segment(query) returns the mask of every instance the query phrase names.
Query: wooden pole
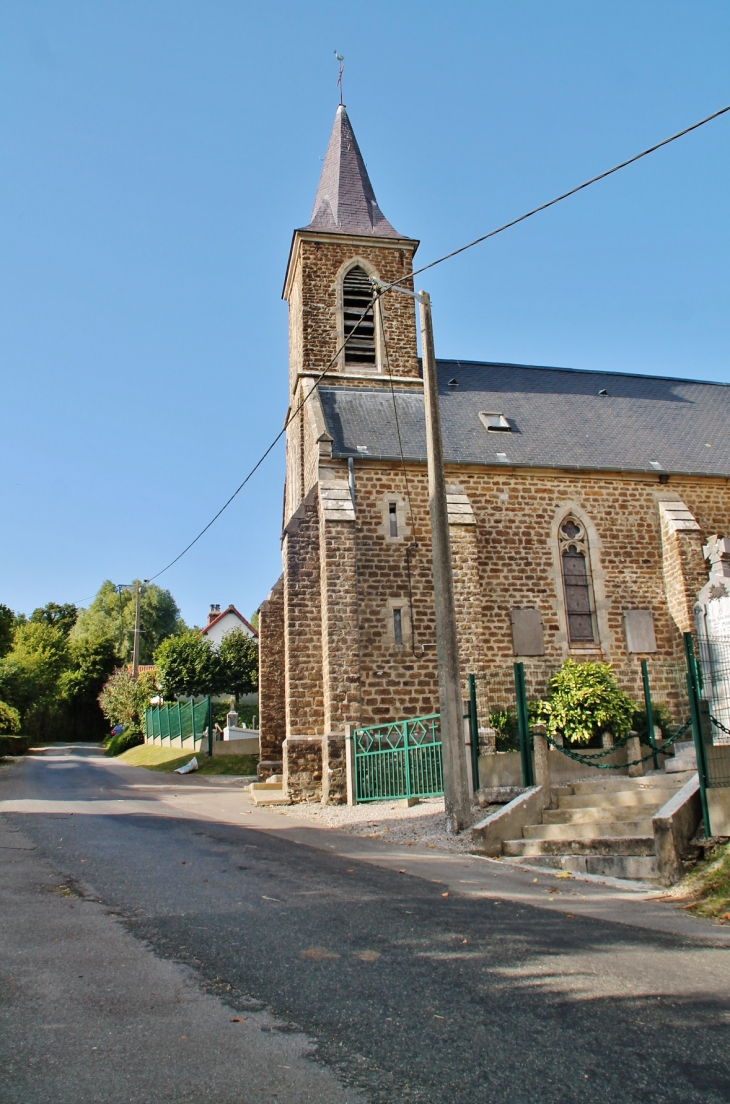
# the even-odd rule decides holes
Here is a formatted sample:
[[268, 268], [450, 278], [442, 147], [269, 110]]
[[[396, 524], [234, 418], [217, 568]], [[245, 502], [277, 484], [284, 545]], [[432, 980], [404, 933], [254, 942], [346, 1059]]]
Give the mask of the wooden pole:
[[448, 521], [444, 464], [430, 298], [426, 292], [418, 294], [423, 367], [429, 497], [432, 544], [432, 564], [434, 587], [436, 632], [446, 822], [448, 831], [458, 833], [471, 824], [469, 787], [463, 726], [463, 711]]

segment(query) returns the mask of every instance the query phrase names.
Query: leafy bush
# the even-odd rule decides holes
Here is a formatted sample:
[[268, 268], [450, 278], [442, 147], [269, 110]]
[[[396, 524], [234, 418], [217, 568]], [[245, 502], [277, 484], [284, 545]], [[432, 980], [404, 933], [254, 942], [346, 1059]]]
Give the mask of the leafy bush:
[[[674, 728], [671, 714], [667, 705], [662, 703], [652, 703], [654, 725], [659, 727], [665, 738], [671, 734]], [[635, 730], [644, 743], [648, 743], [648, 728], [646, 708], [642, 706], [635, 710], [632, 719], [631, 729]]]
[[0, 701], [0, 733], [10, 735], [19, 734], [21, 725], [20, 716], [18, 710], [2, 701]]
[[[511, 706], [504, 710], [494, 710], [489, 712], [488, 719], [489, 726], [495, 730], [496, 736], [496, 751], [515, 750], [519, 748], [519, 730], [516, 706]], [[539, 722], [542, 702], [538, 701], [528, 701], [528, 722], [530, 726]]]
[[99, 696], [99, 703], [103, 713], [112, 726], [123, 724], [125, 728], [124, 737], [134, 733], [141, 737], [144, 727], [144, 712], [150, 703], [150, 697], [156, 694], [155, 678], [153, 672], [142, 672], [136, 681], [125, 667], [114, 672], [104, 686]]
[[29, 745], [29, 741], [26, 737], [7, 735], [0, 735], [0, 756], [16, 756], [23, 755], [27, 752]]
[[112, 756], [117, 756], [131, 748], [139, 745], [144, 744], [144, 737], [141, 732], [130, 729], [129, 731], [125, 731], [118, 735], [111, 738], [107, 744], [107, 755]]
[[617, 684], [611, 665], [600, 663], [577, 663], [569, 658], [549, 681], [549, 698], [539, 705], [539, 720], [546, 725], [549, 736], [560, 734], [571, 742], [585, 744], [604, 730], [610, 731], [616, 739], [625, 736], [631, 729], [633, 717], [639, 707]]

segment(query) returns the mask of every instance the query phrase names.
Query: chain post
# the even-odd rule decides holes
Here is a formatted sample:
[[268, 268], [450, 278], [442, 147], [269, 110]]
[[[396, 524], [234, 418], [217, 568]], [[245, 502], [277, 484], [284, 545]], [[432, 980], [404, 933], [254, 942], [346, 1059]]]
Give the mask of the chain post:
[[522, 768], [523, 786], [528, 787], [534, 786], [534, 780], [531, 755], [527, 700], [525, 686], [524, 665], [521, 661], [513, 664], [516, 699], [517, 715]]
[[659, 766], [654, 729], [654, 723], [653, 710], [648, 672], [647, 661], [642, 658], [641, 667], [644, 697], [647, 720], [649, 743], [653, 753], [653, 760], [654, 770], [658, 770]]
[[711, 838], [711, 829], [706, 791], [708, 783], [707, 765], [701, 723], [700, 692], [700, 683], [692, 633], [687, 632], [683, 634], [687, 671], [687, 680], [692, 728], [696, 754], [702, 812], [706, 837]]

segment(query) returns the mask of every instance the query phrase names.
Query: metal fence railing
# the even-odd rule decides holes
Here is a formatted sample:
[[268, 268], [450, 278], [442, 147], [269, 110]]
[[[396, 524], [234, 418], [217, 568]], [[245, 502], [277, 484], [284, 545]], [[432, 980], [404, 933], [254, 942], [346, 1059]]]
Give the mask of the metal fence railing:
[[698, 640], [699, 662], [698, 668], [700, 701], [699, 706], [700, 722], [705, 753], [708, 787], [730, 787], [730, 637], [718, 636], [700, 636]]
[[211, 698], [196, 703], [194, 697], [188, 702], [177, 702], [149, 707], [145, 711], [145, 742], [160, 745], [169, 740], [170, 745], [178, 744], [182, 747], [185, 741], [192, 741], [193, 747], [212, 733], [211, 714]]

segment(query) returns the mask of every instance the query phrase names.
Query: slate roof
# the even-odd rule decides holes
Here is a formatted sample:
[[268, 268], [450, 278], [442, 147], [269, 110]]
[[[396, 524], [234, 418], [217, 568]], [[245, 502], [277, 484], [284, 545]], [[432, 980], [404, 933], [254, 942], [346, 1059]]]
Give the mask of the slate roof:
[[[446, 461], [492, 465], [645, 472], [661, 471], [678, 474], [730, 475], [730, 385], [647, 376], [518, 365], [443, 360], [438, 362], [440, 405]], [[360, 390], [327, 384], [319, 387], [326, 423], [333, 440], [333, 457], [400, 458], [391, 393], [385, 389]], [[395, 393], [404, 454], [410, 460], [425, 461], [425, 432], [422, 394], [401, 390]], [[478, 416], [480, 412], [501, 413], [510, 424], [510, 432], [488, 431]], [[451, 379], [459, 381], [457, 386], [448, 386]]]
[[345, 108], [340, 104], [337, 111], [318, 186], [310, 223], [305, 229], [339, 233], [397, 238], [402, 237], [385, 218], [379, 207]]

